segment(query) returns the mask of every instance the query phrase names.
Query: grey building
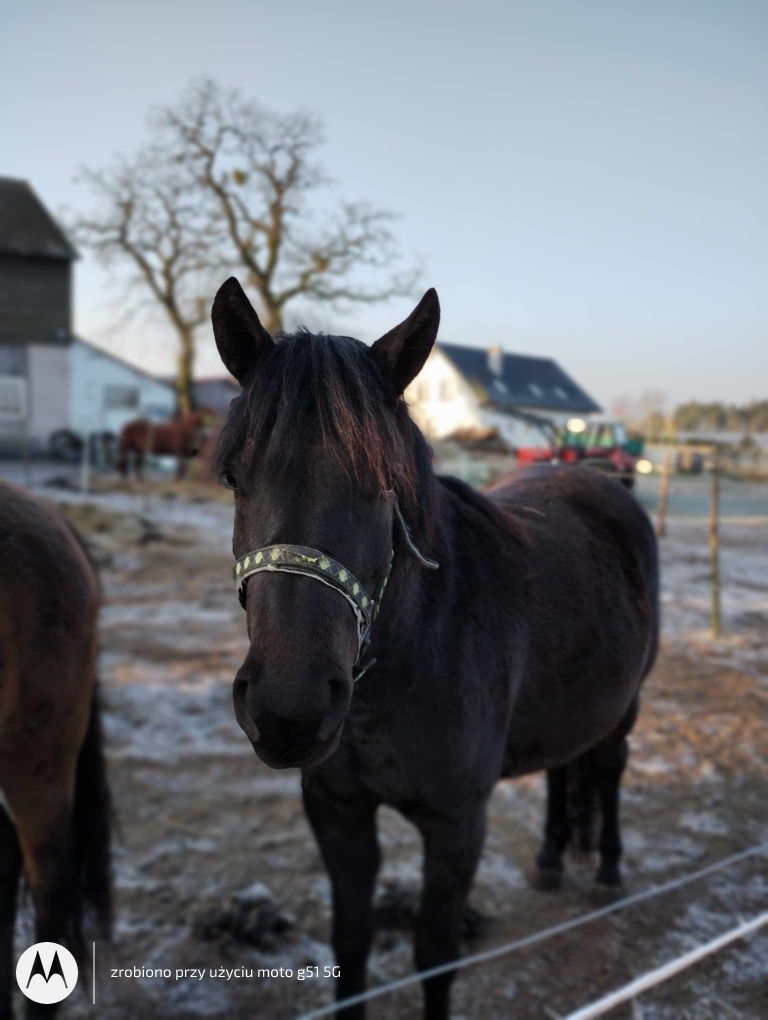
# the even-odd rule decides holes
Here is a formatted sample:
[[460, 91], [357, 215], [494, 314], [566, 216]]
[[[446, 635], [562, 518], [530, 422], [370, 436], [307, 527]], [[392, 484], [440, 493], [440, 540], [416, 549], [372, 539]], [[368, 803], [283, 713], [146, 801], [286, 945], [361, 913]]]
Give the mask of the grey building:
[[52, 432], [68, 426], [70, 405], [70, 367], [69, 348], [72, 341], [71, 276], [77, 252], [26, 181], [0, 177], [0, 445], [17, 447], [26, 434], [32, 448], [43, 446]]

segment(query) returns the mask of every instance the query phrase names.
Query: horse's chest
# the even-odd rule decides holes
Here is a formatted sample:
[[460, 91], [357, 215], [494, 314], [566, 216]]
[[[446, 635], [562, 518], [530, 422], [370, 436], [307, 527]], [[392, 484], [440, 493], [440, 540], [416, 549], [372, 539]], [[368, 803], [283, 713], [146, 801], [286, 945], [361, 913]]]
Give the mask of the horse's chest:
[[343, 742], [347, 746], [354, 761], [358, 780], [368, 789], [385, 801], [390, 801], [402, 795], [403, 788], [409, 786], [407, 759], [402, 753], [396, 720], [389, 714], [370, 710], [358, 709], [350, 714], [344, 731]]

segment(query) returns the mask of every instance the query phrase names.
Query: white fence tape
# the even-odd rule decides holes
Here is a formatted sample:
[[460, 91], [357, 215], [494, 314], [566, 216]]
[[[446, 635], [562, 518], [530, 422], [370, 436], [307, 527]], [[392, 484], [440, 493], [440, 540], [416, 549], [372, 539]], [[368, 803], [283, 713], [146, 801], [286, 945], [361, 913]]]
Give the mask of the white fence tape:
[[768, 923], [768, 910], [749, 921], [744, 922], [714, 939], [647, 973], [609, 994], [565, 1016], [562, 1020], [590, 1020], [603, 1015], [615, 1007], [662, 983], [706, 957], [715, 953], [729, 944], [758, 930]]
[[423, 972], [415, 972], [405, 977], [340, 1001], [302, 1014], [297, 1020], [316, 1020], [333, 1014], [338, 1010], [371, 1000], [442, 974], [492, 960], [517, 950], [523, 949], [643, 901], [673, 890], [710, 875], [742, 860], [768, 852], [768, 843], [753, 846], [712, 864], [654, 887], [626, 897], [621, 900], [502, 945], [440, 965]]

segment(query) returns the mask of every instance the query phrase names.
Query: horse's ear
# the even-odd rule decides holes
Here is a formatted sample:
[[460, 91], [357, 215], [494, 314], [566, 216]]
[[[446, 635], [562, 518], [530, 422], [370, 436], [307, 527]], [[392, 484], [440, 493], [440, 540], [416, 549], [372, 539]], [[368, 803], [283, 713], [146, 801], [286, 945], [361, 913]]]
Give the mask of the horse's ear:
[[402, 393], [423, 367], [436, 339], [440, 318], [440, 308], [436, 290], [430, 288], [407, 319], [376, 341], [371, 348], [371, 354], [382, 369], [394, 383], [398, 392]]
[[230, 373], [242, 384], [258, 361], [275, 345], [273, 339], [260, 322], [256, 313], [236, 278], [230, 277], [219, 289], [214, 300], [211, 314], [215, 341], [223, 363]]

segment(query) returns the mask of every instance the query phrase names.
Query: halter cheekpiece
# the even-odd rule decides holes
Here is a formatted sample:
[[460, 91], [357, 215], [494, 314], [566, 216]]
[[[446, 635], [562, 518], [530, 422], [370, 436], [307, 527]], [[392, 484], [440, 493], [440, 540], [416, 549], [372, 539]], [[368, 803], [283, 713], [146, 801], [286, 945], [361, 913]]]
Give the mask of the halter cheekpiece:
[[[385, 575], [375, 594], [370, 594], [349, 570], [326, 553], [310, 547], [290, 544], [277, 544], [256, 548], [235, 560], [233, 574], [240, 603], [245, 609], [245, 581], [254, 574], [264, 572], [278, 572], [302, 575], [318, 581], [337, 591], [346, 601], [356, 618], [358, 637], [358, 653], [354, 664], [357, 668], [353, 675], [355, 682], [375, 663], [375, 659], [360, 663], [370, 642], [372, 629], [380, 607], [391, 571], [394, 555], [393, 545]], [[395, 497], [393, 506], [394, 518], [401, 526], [406, 546], [424, 568], [433, 570], [440, 566], [437, 562], [423, 555], [416, 546]]]

